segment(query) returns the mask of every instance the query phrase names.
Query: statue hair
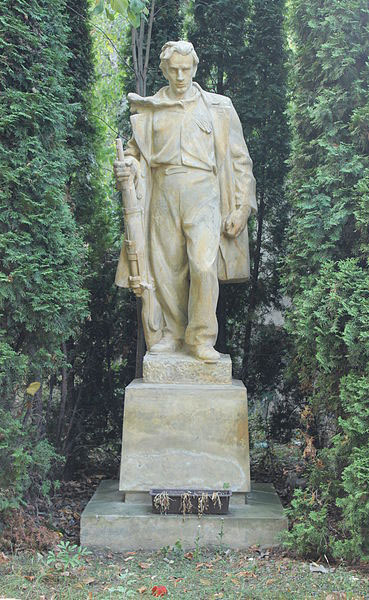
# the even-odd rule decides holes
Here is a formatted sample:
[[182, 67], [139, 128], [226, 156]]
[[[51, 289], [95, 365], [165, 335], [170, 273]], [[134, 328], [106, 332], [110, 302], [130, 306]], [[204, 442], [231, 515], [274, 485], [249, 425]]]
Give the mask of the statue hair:
[[174, 52], [176, 52], [184, 56], [191, 54], [192, 55], [194, 67], [197, 68], [199, 61], [198, 57], [191, 42], [189, 42], [182, 40], [177, 41], [169, 41], [165, 43], [161, 50], [160, 57], [160, 68], [165, 75], [166, 69], [166, 62], [170, 59]]

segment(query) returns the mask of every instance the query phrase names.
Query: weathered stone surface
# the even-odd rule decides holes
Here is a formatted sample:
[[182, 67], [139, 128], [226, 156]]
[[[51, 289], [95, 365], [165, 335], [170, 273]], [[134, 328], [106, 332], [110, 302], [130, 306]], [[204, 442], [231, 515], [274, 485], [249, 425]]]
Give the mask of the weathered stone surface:
[[203, 383], [208, 384], [224, 384], [231, 385], [232, 381], [232, 363], [229, 355], [222, 354], [220, 360], [215, 363], [206, 363], [184, 353], [168, 354], [160, 354], [156, 355], [148, 353], [144, 356], [143, 367], [143, 378], [145, 383], [182, 383], [199, 384]]
[[118, 552], [131, 551], [141, 549], [150, 550], [159, 549], [166, 545], [173, 546], [178, 539], [185, 549], [192, 548], [197, 544], [209, 547], [220, 545], [219, 533], [223, 530], [222, 543], [227, 548], [246, 548], [255, 544], [268, 547], [278, 544], [278, 534], [288, 526], [280, 501], [271, 484], [257, 484], [253, 484], [251, 493], [247, 494], [247, 505], [230, 505], [230, 513], [223, 516], [207, 515], [200, 519], [194, 514], [183, 519], [181, 515], [158, 515], [151, 513], [151, 503], [126, 503], [122, 502], [123, 494], [118, 492], [118, 481], [103, 481], [97, 491], [84, 510], [81, 519], [81, 545], [93, 548], [103, 548]]
[[229, 483], [231, 491], [246, 492], [250, 490], [247, 400], [246, 389], [242, 382], [234, 380], [231, 385], [177, 384], [150, 384], [136, 379], [126, 388], [125, 397], [122, 452], [120, 483], [120, 490], [127, 492], [148, 491], [152, 488], [190, 488], [223, 489], [224, 484]]

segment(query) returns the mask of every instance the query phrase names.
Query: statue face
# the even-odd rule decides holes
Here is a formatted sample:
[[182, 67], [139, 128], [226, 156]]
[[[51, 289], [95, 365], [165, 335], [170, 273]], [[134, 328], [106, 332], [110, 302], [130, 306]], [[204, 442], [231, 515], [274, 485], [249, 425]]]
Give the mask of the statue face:
[[165, 75], [169, 83], [170, 90], [175, 97], [182, 97], [189, 90], [192, 84], [192, 80], [195, 70], [192, 54], [183, 56], [177, 52], [174, 52], [168, 61]]

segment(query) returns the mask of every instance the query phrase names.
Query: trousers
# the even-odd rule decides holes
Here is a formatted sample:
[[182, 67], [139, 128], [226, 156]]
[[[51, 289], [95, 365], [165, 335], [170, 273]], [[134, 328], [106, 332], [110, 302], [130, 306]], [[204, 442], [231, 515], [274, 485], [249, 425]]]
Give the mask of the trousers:
[[218, 330], [216, 311], [219, 289], [217, 271], [217, 258], [219, 247], [221, 222], [219, 184], [216, 175], [211, 171], [193, 168], [165, 166], [153, 169], [153, 187], [150, 208], [150, 251], [152, 271], [156, 286], [157, 296], [163, 312], [164, 322], [164, 335], [168, 335], [179, 342], [185, 341], [190, 346], [215, 344]]

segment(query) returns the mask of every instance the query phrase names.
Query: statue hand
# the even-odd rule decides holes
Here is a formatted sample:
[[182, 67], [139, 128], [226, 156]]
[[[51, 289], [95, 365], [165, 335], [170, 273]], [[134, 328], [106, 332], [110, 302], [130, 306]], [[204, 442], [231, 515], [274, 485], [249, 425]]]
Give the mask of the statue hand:
[[123, 161], [115, 160], [113, 164], [115, 177], [116, 179], [117, 189], [121, 189], [121, 185], [127, 182], [131, 175], [134, 177], [135, 186], [139, 175], [140, 167], [139, 163], [137, 159], [133, 157], [128, 157]]
[[224, 232], [226, 236], [231, 238], [235, 238], [242, 233], [246, 226], [249, 217], [251, 212], [250, 206], [246, 205], [241, 207], [234, 209], [227, 217], [224, 223]]

